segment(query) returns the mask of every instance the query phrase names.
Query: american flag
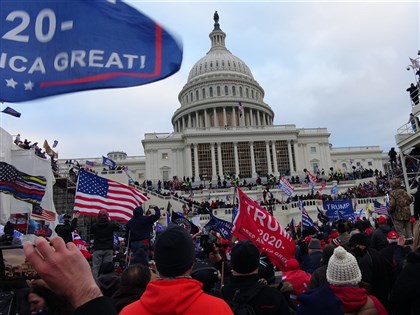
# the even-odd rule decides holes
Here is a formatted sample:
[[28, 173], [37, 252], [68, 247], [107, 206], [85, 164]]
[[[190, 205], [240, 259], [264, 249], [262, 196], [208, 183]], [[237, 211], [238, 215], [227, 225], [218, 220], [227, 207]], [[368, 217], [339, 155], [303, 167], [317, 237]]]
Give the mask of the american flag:
[[244, 106], [243, 106], [242, 102], [238, 102], [238, 107], [240, 111], [240, 116], [242, 116], [244, 110]]
[[374, 213], [378, 214], [379, 215], [383, 215], [388, 216], [388, 209], [386, 205], [383, 205], [378, 202], [379, 201], [374, 200], [373, 202], [374, 206]]
[[288, 180], [283, 177], [281, 177], [279, 181], [278, 188], [281, 190], [290, 197], [291, 196], [293, 195], [294, 191], [294, 186], [291, 185], [288, 181]]
[[13, 195], [17, 199], [28, 202], [34, 204], [40, 204], [43, 197], [45, 193], [46, 184], [47, 184], [45, 177], [39, 176], [35, 176], [29, 175], [19, 171], [14, 166], [4, 162], [0, 162], [0, 192], [2, 192]]
[[42, 207], [38, 205], [34, 205], [33, 208], [31, 215], [31, 218], [34, 220], [42, 220], [50, 222], [54, 222], [56, 219], [56, 213], [53, 211], [43, 209]]
[[81, 214], [91, 216], [96, 216], [102, 208], [103, 209], [107, 210], [111, 219], [126, 222], [132, 217], [134, 208], [146, 202], [149, 198], [145, 195], [135, 188], [96, 175], [81, 169], [79, 175], [75, 198], [74, 211], [79, 211]]

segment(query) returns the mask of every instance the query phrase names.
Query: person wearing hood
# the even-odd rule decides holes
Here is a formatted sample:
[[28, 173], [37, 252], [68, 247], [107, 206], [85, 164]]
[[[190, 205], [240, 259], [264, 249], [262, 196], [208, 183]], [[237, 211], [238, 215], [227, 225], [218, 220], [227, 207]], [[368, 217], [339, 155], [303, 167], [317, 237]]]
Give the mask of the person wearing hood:
[[287, 260], [286, 266], [286, 270], [282, 274], [282, 280], [284, 285], [287, 282], [291, 284], [291, 291], [288, 292], [290, 296], [290, 300], [297, 306], [297, 299], [296, 301], [297, 296], [308, 290], [311, 277], [312, 275], [300, 269], [299, 263], [296, 259], [292, 258]]
[[120, 229], [118, 225], [110, 221], [108, 212], [104, 208], [98, 212], [98, 219], [96, 223], [91, 226], [91, 232], [94, 236], [93, 250], [92, 267], [92, 272], [95, 279], [99, 278], [98, 277], [100, 266], [104, 263], [113, 261], [114, 234], [116, 232]]
[[154, 214], [150, 215], [144, 215], [144, 211], [142, 206], [137, 206], [133, 211], [133, 217], [127, 222], [126, 227], [126, 238], [125, 236], [126, 244], [132, 252], [133, 259], [137, 257], [135, 256], [146, 257], [146, 262], [148, 262], [149, 254], [149, 250], [151, 235], [153, 231], [153, 224], [160, 219], [160, 210], [158, 207], [154, 207]]

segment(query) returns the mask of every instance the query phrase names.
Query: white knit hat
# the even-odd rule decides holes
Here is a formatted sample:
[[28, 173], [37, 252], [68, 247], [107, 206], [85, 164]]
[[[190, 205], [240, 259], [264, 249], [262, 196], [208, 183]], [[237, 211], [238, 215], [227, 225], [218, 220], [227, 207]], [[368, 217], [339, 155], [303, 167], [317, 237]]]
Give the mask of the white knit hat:
[[340, 246], [335, 249], [333, 254], [329, 260], [327, 270], [326, 277], [328, 282], [333, 285], [340, 286], [357, 286], [360, 282], [362, 277], [361, 272], [356, 259], [353, 255], [347, 252], [343, 247]]

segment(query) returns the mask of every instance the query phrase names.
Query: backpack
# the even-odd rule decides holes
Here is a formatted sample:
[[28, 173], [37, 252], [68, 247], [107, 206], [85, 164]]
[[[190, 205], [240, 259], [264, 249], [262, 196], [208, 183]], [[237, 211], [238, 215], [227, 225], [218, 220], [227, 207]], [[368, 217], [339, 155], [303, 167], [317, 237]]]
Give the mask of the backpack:
[[234, 315], [255, 315], [256, 313], [253, 307], [248, 304], [251, 300], [255, 298], [266, 285], [259, 283], [258, 284], [250, 288], [244, 292], [239, 291], [241, 290], [236, 290], [232, 300], [226, 301], [232, 310]]

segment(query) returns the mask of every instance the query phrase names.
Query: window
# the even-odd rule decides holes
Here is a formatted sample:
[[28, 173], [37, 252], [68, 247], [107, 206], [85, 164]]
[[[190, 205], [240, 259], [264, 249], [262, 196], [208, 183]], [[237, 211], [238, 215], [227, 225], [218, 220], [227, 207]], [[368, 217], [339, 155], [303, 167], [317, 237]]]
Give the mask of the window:
[[358, 167], [362, 165], [360, 164], [362, 163], [358, 162], [356, 164]]
[[204, 87], [202, 90], [202, 98], [205, 99], [206, 97], [206, 92]]
[[319, 171], [318, 163], [312, 163], [313, 172], [316, 173]]
[[243, 91], [242, 87], [239, 87], [239, 94], [241, 98], [243, 95]]
[[372, 161], [368, 161], [368, 166], [373, 166], [373, 165]]
[[312, 153], [316, 153], [317, 151], [316, 152], [316, 147], [310, 147], [310, 152]]
[[169, 156], [169, 154], [167, 153], [162, 153], [161, 157], [162, 155], [162, 160], [168, 160]]
[[221, 96], [221, 91], [220, 86], [217, 86], [217, 96]]
[[163, 181], [165, 181], [169, 180], [169, 171], [165, 170], [163, 171], [162, 172], [162, 177]]
[[236, 96], [236, 87], [234, 86], [232, 86], [232, 95], [235, 96]]
[[228, 86], [225, 86], [225, 94], [227, 97], [228, 93]]
[[212, 97], [213, 97], [213, 87], [209, 87], [209, 96]]

